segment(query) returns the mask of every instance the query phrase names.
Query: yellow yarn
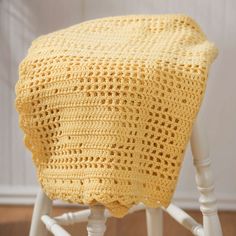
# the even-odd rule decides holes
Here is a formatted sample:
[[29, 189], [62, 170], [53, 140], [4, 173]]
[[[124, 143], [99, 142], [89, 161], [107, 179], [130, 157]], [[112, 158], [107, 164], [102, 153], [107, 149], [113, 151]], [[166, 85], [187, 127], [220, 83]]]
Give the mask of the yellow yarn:
[[16, 97], [16, 108], [19, 113], [19, 124], [25, 134], [24, 142], [32, 153], [33, 160], [37, 168], [37, 176], [44, 191], [52, 199], [59, 199], [75, 203], [93, 204], [98, 203], [104, 204], [116, 218], [124, 216], [132, 205], [141, 202], [150, 207], [162, 206], [167, 207], [170, 202], [175, 189], [185, 149], [191, 132], [192, 126], [198, 112], [205, 90], [209, 67], [217, 55], [217, 50], [213, 44], [209, 42], [195, 21], [186, 15], [129, 15], [102, 18], [91, 20], [39, 37], [33, 41], [26, 57], [19, 66], [19, 79], [15, 87]]

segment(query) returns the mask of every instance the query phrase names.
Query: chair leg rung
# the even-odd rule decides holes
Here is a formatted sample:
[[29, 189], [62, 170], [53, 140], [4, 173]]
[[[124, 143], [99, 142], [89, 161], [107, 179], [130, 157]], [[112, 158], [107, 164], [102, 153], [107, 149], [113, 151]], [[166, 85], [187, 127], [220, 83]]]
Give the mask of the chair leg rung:
[[53, 235], [58, 236], [71, 236], [68, 232], [59, 225], [57, 223], [55, 220], [47, 215], [43, 215], [41, 218], [42, 221], [45, 225], [49, 232], [51, 232]]
[[169, 215], [179, 223], [185, 227], [187, 229], [193, 233], [193, 235], [199, 236], [203, 236], [203, 229], [202, 225], [197, 222], [183, 210], [176, 206], [177, 205], [172, 204], [171, 203], [167, 209], [162, 208], [169, 214]]

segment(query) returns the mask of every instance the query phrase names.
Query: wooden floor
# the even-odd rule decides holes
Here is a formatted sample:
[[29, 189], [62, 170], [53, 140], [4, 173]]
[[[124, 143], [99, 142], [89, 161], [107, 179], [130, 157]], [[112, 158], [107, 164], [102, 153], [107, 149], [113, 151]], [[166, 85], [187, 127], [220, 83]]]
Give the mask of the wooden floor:
[[[0, 206], [0, 236], [28, 236], [29, 229], [32, 212], [32, 207], [20, 206]], [[112, 218], [108, 219], [107, 223], [107, 227], [106, 236], [147, 236], [146, 229], [145, 215], [144, 211], [141, 211], [128, 215], [121, 219]], [[193, 234], [191, 234], [167, 215], [164, 213], [164, 236], [189, 236]], [[220, 212], [220, 219], [223, 227], [223, 231], [225, 236], [236, 236], [236, 212]], [[73, 235], [86, 236], [86, 223], [82, 223], [71, 226], [67, 228], [69, 232]], [[53, 209], [53, 215], [60, 214], [67, 211], [75, 211], [79, 209], [75, 208], [66, 208], [58, 207]], [[200, 212], [196, 211], [189, 211], [187, 212], [201, 223], [201, 216]]]

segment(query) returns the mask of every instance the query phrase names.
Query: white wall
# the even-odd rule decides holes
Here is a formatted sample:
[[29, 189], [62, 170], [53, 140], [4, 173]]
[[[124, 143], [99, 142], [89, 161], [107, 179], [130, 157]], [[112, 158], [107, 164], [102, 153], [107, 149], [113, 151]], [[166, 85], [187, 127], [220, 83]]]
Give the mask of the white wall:
[[[23, 135], [18, 126], [18, 118], [14, 106], [15, 93], [14, 86], [18, 78], [17, 71], [18, 64], [25, 55], [31, 42], [35, 37], [88, 19], [106, 16], [143, 13], [148, 14], [177, 13], [184, 13], [193, 17], [200, 25], [210, 40], [214, 41], [219, 49], [219, 55], [212, 67], [208, 83], [207, 91], [201, 112], [206, 118], [206, 124], [211, 150], [211, 156], [213, 160], [213, 169], [216, 181], [216, 191], [220, 208], [225, 209], [236, 209], [236, 186], [235, 182], [236, 176], [235, 168], [236, 164], [235, 152], [236, 142], [236, 91], [235, 69], [236, 65], [234, 55], [236, 55], [236, 1], [232, 0], [167, 0], [163, 1], [145, 0], [70, 0], [66, 1], [60, 0], [43, 0], [39, 1], [15, 0], [0, 0], [0, 115], [0, 202], [23, 202], [32, 201], [34, 196], [36, 183], [34, 169], [29, 151], [23, 145]], [[181, 206], [196, 207], [196, 199], [198, 195], [194, 183], [194, 170], [192, 166], [191, 154], [188, 148], [175, 197], [175, 199]]]

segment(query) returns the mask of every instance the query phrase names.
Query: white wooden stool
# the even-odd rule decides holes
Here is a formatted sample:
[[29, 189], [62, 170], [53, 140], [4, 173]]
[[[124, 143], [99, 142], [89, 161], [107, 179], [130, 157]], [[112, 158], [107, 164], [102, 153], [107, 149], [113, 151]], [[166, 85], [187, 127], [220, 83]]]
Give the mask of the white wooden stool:
[[[163, 235], [162, 211], [164, 210], [178, 222], [186, 228], [191, 231], [193, 235], [202, 236], [221, 236], [222, 232], [220, 223], [217, 212], [216, 199], [214, 195], [214, 183], [210, 166], [211, 162], [209, 156], [207, 140], [202, 122], [198, 118], [194, 124], [190, 142], [193, 155], [193, 160], [196, 170], [196, 181], [200, 196], [199, 200], [200, 204], [200, 209], [203, 215], [203, 224], [202, 226], [181, 209], [171, 203], [167, 209], [157, 208], [146, 208], [142, 203], [130, 209], [129, 213], [141, 210], [146, 209], [147, 228], [148, 236], [159, 236]], [[37, 196], [33, 214], [30, 232], [30, 236], [46, 236], [48, 231], [57, 236], [69, 236], [70, 234], [63, 229], [62, 226], [80, 222], [88, 221], [87, 227], [88, 235], [91, 236], [103, 236], [106, 229], [105, 223], [107, 218], [111, 216], [108, 211], [101, 205], [97, 205], [93, 206], [88, 209], [72, 213], [68, 213], [52, 218], [50, 217], [50, 213], [52, 206], [52, 202], [41, 189]]]

